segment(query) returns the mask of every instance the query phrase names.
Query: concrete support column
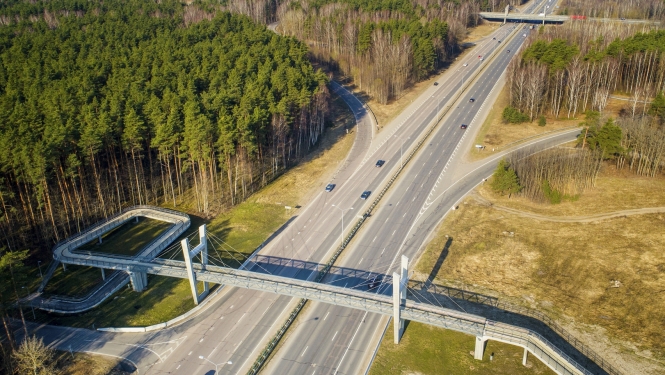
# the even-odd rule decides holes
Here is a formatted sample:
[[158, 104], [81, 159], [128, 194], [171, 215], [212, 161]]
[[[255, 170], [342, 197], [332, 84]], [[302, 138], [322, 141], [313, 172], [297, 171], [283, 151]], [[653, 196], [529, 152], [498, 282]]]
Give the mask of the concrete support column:
[[102, 244], [102, 238], [101, 234], [99, 235], [98, 236], [98, 243], [101, 244]]
[[398, 345], [404, 330], [404, 319], [401, 318], [401, 309], [406, 303], [406, 299], [408, 280], [408, 258], [402, 254], [400, 268], [400, 274], [393, 273], [393, 312], [394, 334], [394, 343]]
[[101, 268], [101, 273], [103, 281], [105, 281], [106, 280], [105, 269], [103, 268]]
[[135, 216], [135, 223], [138, 223], [139, 221], [139, 217], [137, 216]]
[[527, 362], [528, 352], [527, 348], [524, 348], [524, 351], [522, 364], [525, 366], [526, 366]]
[[511, 5], [507, 5], [505, 9], [504, 17], [504, 21], [503, 23], [504, 25], [507, 21], [507, 17], [509, 12], [510, 6]]
[[402, 333], [404, 322], [401, 318], [401, 282], [400, 277], [397, 273], [393, 273], [393, 313], [394, 335], [394, 344], [399, 344]]
[[64, 273], [65, 272], [67, 271], [66, 264], [64, 263], [62, 263]]
[[130, 271], [127, 273], [129, 273], [131, 284], [134, 291], [140, 292], [144, 290], [147, 286], [147, 273], [145, 272]]
[[486, 346], [486, 343], [488, 339], [483, 337], [476, 337], [474, 356], [474, 359], [478, 360], [482, 360], [484, 355], [484, 351]]
[[204, 290], [200, 295], [198, 294], [196, 273], [194, 269], [193, 259], [200, 253], [202, 262], [201, 269], [205, 271], [205, 267], [208, 263], [207, 239], [206, 236], [206, 225], [199, 226], [199, 243], [197, 246], [190, 250], [189, 240], [186, 238], [181, 241], [181, 245], [190, 283], [190, 286], [195, 304], [199, 304], [202, 299], [209, 293], [209, 283], [204, 281]]

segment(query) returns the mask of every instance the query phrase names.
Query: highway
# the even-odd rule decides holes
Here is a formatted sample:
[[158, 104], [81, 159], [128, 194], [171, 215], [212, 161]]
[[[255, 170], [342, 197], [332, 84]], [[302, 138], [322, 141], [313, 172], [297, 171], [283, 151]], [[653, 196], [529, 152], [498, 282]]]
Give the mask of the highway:
[[[431, 109], [441, 109], [468, 77], [482, 64], [476, 56], [489, 54], [498, 44], [494, 41], [488, 41], [478, 46], [474, 53], [463, 60], [467, 65], [461, 75], [451, 71], [439, 83], [426, 91], [424, 100], [413, 104], [378, 135], [369, 136], [374, 130], [363, 107], [353, 98], [346, 97], [359, 122], [358, 137], [350, 156], [329, 182], [337, 185], [329, 194], [322, 189], [310, 203], [300, 209], [296, 218], [261, 250], [259, 254], [286, 258], [324, 263], [340, 243], [342, 232], [342, 211], [344, 215], [345, 230], [363, 212], [373, 199], [371, 195], [368, 200], [358, 199], [364, 190], [378, 191], [397, 168], [401, 153], [406, 153], [437, 113]], [[296, 300], [271, 294], [233, 288], [229, 289], [223, 301], [211, 308], [208, 317], [198, 323], [196, 328], [187, 330], [187, 336], [177, 349], [167, 358], [151, 367], [150, 374], [170, 373], [174, 370], [195, 373], [203, 372], [211, 367], [211, 363], [198, 359], [200, 354], [214, 362], [225, 364], [219, 370], [219, 374], [233, 374], [246, 372], [267, 342], [273, 335], [293, 308]], [[297, 272], [290, 268], [276, 268], [267, 270], [276, 275], [306, 279], [314, 277], [315, 273]], [[503, 28], [496, 32], [497, 38], [503, 38], [509, 30]], [[374, 167], [377, 159], [387, 160], [382, 168]], [[219, 336], [214, 332], [218, 329], [224, 329], [224, 334]]]
[[[444, 214], [464, 195], [491, 173], [497, 160], [473, 171], [451, 189], [447, 190], [453, 183], [449, 175], [449, 168], [460, 160], [454, 158], [467, 133], [471, 131], [482, 122], [475, 121], [482, 110], [486, 100], [502, 75], [506, 67], [525, 39], [521, 34], [529, 32], [520, 30], [491, 64], [471, 86], [457, 103], [422, 150], [384, 200], [380, 208], [372, 215], [361, 234], [345, 252], [345, 256], [336, 264], [341, 267], [351, 267], [384, 274], [391, 274], [397, 270], [397, 260], [402, 254], [413, 259]], [[270, 361], [265, 372], [271, 374], [359, 374], [365, 372], [385, 325], [385, 318], [379, 315], [318, 303], [311, 303], [281, 348]], [[540, 148], [572, 140], [578, 131], [560, 137], [551, 137], [551, 142], [539, 143]], [[333, 277], [323, 281], [351, 288], [359, 281]], [[422, 112], [435, 112], [437, 107], [423, 107]], [[367, 282], [361, 282], [358, 288], [367, 288]], [[468, 129], [461, 129], [462, 124], [468, 125]], [[385, 292], [385, 288], [380, 288], [379, 292]], [[511, 29], [514, 25], [502, 27]]]
[[[452, 69], [441, 77], [438, 85], [430, 88], [379, 134], [375, 134], [375, 127], [362, 105], [347, 93], [342, 93], [357, 117], [356, 141], [347, 159], [328, 181], [338, 185], [330, 194], [321, 190], [312, 201], [296, 212], [296, 216], [260, 250], [259, 254], [324, 263], [341, 241], [343, 215], [346, 228], [371, 203], [372, 195], [365, 201], [358, 199], [364, 190], [378, 191], [399, 166], [401, 153], [406, 154], [438, 112], [445, 108], [458, 90], [485, 63], [476, 56], [486, 56], [501, 45], [488, 38], [457, 64], [458, 70]], [[219, 374], [242, 373], [246, 371], [293, 307], [293, 299], [272, 294], [234, 288], [225, 288], [210, 307], [198, 317], [180, 326], [148, 334], [120, 335], [98, 334], [83, 330], [70, 330], [66, 338], [57, 338], [55, 333], [44, 335], [61, 348], [74, 344], [73, 350], [94, 352], [129, 358], [144, 373], [206, 373], [220, 363]], [[472, 85], [467, 96], [462, 97], [433, 135], [431, 144], [425, 146], [383, 201], [351, 248], [347, 249], [338, 265], [350, 264], [354, 267], [387, 272], [398, 254], [414, 255], [435, 224], [455, 200], [455, 194], [442, 194], [451, 181], [445, 172], [466, 132], [472, 132], [476, 124], [473, 120], [523, 38], [518, 34], [509, 45], [510, 53], [501, 52], [493, 63]], [[312, 304], [301, 321], [308, 322], [307, 316], [319, 316], [315, 323], [299, 326], [266, 369], [266, 373], [310, 373], [310, 368], [299, 363], [317, 364], [322, 374], [341, 368], [340, 373], [356, 373], [364, 371], [359, 365], [375, 347], [365, 343], [378, 329], [378, 317], [350, 310], [329, 308], [324, 312], [318, 304]], [[314, 274], [300, 273], [290, 268], [269, 269], [275, 275], [311, 279]], [[456, 184], [460, 195], [474, 185], [475, 173], [468, 182]], [[503, 26], [493, 34], [499, 40], [505, 38], [512, 26]], [[387, 160], [381, 169], [373, 166], [377, 159]], [[470, 124], [469, 130], [460, 130], [461, 123]], [[476, 99], [474, 103], [467, 102], [471, 95]], [[345, 280], [327, 280], [341, 284]]]

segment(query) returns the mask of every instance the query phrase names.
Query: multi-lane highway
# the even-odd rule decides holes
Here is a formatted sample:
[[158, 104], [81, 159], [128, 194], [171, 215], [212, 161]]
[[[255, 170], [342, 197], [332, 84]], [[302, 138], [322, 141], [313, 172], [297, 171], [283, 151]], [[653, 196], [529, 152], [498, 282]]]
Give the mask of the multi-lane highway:
[[[262, 255], [324, 263], [339, 243], [343, 233], [342, 222], [348, 226], [374, 199], [360, 200], [362, 191], [378, 191], [398, 167], [402, 154], [406, 154], [439, 113], [451, 106], [445, 121], [440, 125], [367, 223], [351, 248], [346, 250], [339, 264], [387, 273], [399, 254], [414, 255], [444, 212], [481, 177], [487, 177], [488, 171], [480, 170], [454, 186], [458, 195], [443, 192], [452, 182], [448, 174], [460, 143], [477, 125], [474, 119], [511, 58], [523, 41], [521, 30], [510, 42], [498, 43], [514, 31], [511, 24], [499, 29], [462, 59], [432, 87], [378, 134], [360, 102], [340, 90], [357, 117], [356, 141], [347, 159], [329, 180], [337, 186], [332, 192], [321, 191], [260, 251]], [[74, 350], [84, 350], [91, 345], [107, 348], [113, 345], [125, 346], [125, 350], [114, 350], [115, 355], [129, 358], [150, 373], [204, 373], [217, 365], [220, 374], [232, 374], [245, 372], [291, 310], [295, 302], [291, 298], [227, 287], [209, 308], [197, 318], [177, 327], [131, 339], [120, 336], [96, 336], [87, 343], [76, 339], [77, 331], [71, 331], [70, 342], [75, 342]], [[312, 304], [297, 327], [266, 369], [268, 373], [357, 373], [363, 371], [376, 344], [379, 317], [349, 310]], [[281, 276], [311, 279], [313, 274], [282, 267], [267, 270]], [[470, 87], [458, 101], [451, 102], [458, 90], [470, 82]], [[500, 51], [491, 63], [486, 57], [504, 45], [509, 52]], [[386, 160], [384, 167], [374, 167], [377, 159]], [[341, 284], [346, 281], [332, 278], [326, 281]], [[467, 129], [460, 129], [461, 124], [470, 125]], [[486, 67], [480, 77], [474, 75]], [[59, 346], [66, 347], [67, 341], [62, 341]]]
[[[467, 192], [491, 173], [494, 163], [489, 163], [473, 172], [444, 194], [453, 182], [449, 176], [449, 170], [461, 142], [477, 123], [475, 119], [512, 57], [524, 41], [522, 30], [518, 30], [515, 37], [505, 44], [505, 52], [500, 52], [488, 68], [474, 81], [466, 92], [455, 104], [453, 109], [412, 163], [412, 167], [405, 171], [398, 182], [384, 199], [381, 208], [371, 217], [360, 235], [346, 251], [346, 256], [337, 264], [342, 267], [351, 267], [390, 275], [397, 267], [396, 261], [401, 254], [413, 258], [442, 216]], [[267, 366], [266, 373], [313, 374], [356, 374], [365, 372], [385, 324], [379, 324], [386, 319], [382, 316], [319, 303], [312, 303], [284, 344]], [[367, 288], [367, 281], [352, 280], [332, 276], [325, 281], [348, 287], [355, 287], [351, 282], [358, 283], [360, 288]], [[568, 141], [577, 134], [566, 134], [563, 138], [553, 137], [552, 142]], [[421, 112], [436, 112], [437, 107], [424, 107]], [[503, 27], [511, 31], [518, 26], [508, 25]]]

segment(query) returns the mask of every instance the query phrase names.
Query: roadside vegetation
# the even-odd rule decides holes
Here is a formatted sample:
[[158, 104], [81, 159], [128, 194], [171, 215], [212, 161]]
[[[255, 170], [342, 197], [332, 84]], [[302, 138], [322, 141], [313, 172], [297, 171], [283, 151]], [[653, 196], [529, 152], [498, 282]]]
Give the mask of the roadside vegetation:
[[607, 164], [596, 178], [595, 187], [573, 200], [564, 200], [558, 205], [544, 204], [525, 196], [496, 194], [488, 183], [478, 188], [478, 197], [470, 197], [445, 219], [416, 266], [415, 279], [424, 280], [428, 278], [443, 249], [448, 250], [432, 282], [495, 296], [501, 300], [537, 309], [555, 319], [578, 338], [629, 373], [659, 374], [664, 371], [665, 348], [662, 330], [664, 299], [658, 298], [665, 284], [665, 244], [661, 229], [665, 224], [665, 212], [622, 214], [622, 210], [658, 207], [665, 208], [665, 177], [658, 175], [654, 178], [639, 176]]
[[140, 217], [138, 221], [130, 220], [118, 227], [106, 233], [102, 237], [102, 244], [96, 239], [79, 247], [78, 250], [106, 253], [127, 256], [134, 256], [153, 240], [159, 236], [171, 226], [171, 223], [161, 221], [143, 217]]
[[665, 4], [659, 0], [636, 0], [632, 1], [610, 0], [562, 0], [559, 5], [559, 14], [566, 15], [584, 15], [590, 17], [620, 19], [618, 18], [635, 19], [665, 20]]
[[528, 357], [527, 366], [522, 365], [523, 348], [518, 347], [494, 341], [488, 341], [482, 362], [474, 359], [473, 352], [475, 345], [475, 337], [461, 333], [410, 321], [399, 344], [394, 346], [392, 324], [390, 323], [378, 351], [369, 373], [371, 375], [387, 375], [418, 374], [427, 375], [450, 374], [460, 375], [471, 374], [524, 375], [542, 374], [555, 374], [548, 367], [533, 356]]

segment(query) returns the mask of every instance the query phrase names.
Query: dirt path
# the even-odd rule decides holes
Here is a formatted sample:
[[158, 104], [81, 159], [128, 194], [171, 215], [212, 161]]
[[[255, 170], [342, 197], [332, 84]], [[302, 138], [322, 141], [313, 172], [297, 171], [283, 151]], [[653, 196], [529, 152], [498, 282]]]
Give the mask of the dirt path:
[[542, 221], [568, 223], [578, 222], [583, 223], [594, 222], [619, 217], [657, 213], [665, 213], [665, 207], [652, 207], [636, 209], [623, 210], [606, 213], [583, 216], [548, 216], [519, 210], [503, 206], [496, 205], [477, 194], [473, 194], [473, 198], [483, 204], [490, 206], [495, 209], [523, 217], [529, 218]]

